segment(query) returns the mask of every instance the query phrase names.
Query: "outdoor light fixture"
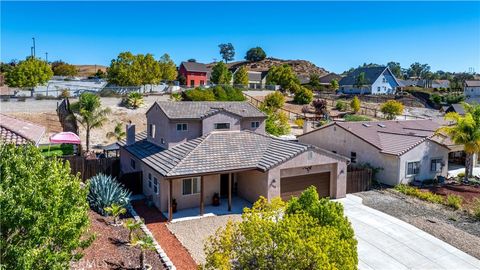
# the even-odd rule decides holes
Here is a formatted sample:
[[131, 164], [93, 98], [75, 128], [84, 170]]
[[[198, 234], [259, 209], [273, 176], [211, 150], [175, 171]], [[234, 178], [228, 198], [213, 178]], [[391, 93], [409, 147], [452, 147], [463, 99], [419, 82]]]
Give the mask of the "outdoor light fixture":
[[312, 166], [309, 166], [302, 168], [308, 171], [306, 172], [310, 172], [310, 171], [312, 168]]

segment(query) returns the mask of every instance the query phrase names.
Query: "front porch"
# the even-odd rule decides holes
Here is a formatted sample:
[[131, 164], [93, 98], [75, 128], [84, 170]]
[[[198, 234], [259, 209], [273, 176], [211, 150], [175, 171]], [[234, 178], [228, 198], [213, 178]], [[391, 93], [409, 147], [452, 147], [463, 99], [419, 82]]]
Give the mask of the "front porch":
[[[201, 207], [195, 207], [178, 210], [177, 212], [173, 213], [170, 222], [174, 223], [182, 221], [196, 219], [204, 217], [219, 216], [223, 215], [236, 214], [242, 214], [245, 207], [250, 207], [253, 205], [251, 203], [238, 196], [232, 196], [231, 203], [231, 210], [229, 211], [228, 203], [228, 199], [221, 199], [219, 206], [208, 205], [204, 206], [203, 215], [200, 215]], [[161, 213], [168, 218], [169, 215], [168, 210]]]

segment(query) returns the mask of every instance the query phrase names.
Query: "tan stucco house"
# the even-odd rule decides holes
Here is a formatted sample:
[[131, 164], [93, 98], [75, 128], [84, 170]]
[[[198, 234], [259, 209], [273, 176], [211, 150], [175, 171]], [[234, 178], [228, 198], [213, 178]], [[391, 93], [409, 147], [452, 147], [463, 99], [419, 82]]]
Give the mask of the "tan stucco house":
[[265, 115], [251, 104], [244, 102], [156, 102], [147, 112], [147, 131], [135, 135], [135, 125], [127, 125], [127, 139], [120, 143], [121, 173], [142, 172], [144, 194], [151, 198], [156, 207], [168, 213], [168, 218], [172, 220], [172, 203], [174, 198], [178, 209], [199, 207], [199, 215], [203, 214], [204, 206], [211, 204], [215, 193], [228, 199], [228, 208], [231, 208], [232, 196], [238, 196], [250, 202], [255, 202], [260, 195], [270, 199], [277, 196], [287, 199], [291, 196], [300, 194], [306, 187], [315, 185], [321, 196], [335, 198], [345, 197], [346, 190], [347, 158], [314, 146], [281, 140], [265, 134]]
[[449, 152], [460, 151], [461, 147], [452, 144], [450, 140], [440, 135], [435, 135], [435, 132], [443, 123], [432, 120], [411, 120], [395, 121], [343, 122], [335, 122], [304, 134], [298, 137], [299, 142], [314, 145], [350, 158], [352, 164], [368, 164], [380, 169], [376, 177], [378, 181], [392, 186], [402, 183], [408, 183], [414, 180], [420, 180], [433, 179], [438, 176], [447, 176]]

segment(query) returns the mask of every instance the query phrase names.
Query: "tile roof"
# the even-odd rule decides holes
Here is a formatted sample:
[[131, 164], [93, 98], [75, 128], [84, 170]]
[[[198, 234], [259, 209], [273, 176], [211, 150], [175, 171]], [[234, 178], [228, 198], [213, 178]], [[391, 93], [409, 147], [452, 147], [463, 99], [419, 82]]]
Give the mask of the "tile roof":
[[11, 117], [0, 113], [0, 142], [13, 143], [19, 145], [30, 143], [37, 145], [44, 134], [46, 130], [45, 127], [34, 124], [30, 122]]
[[480, 80], [466, 80], [465, 82], [465, 86], [470, 87], [480, 87]]
[[209, 71], [206, 64], [194, 62], [183, 62], [180, 64], [184, 66], [184, 67], [187, 71], [196, 72], [205, 72], [205, 73]]
[[368, 83], [367, 84], [369, 85], [375, 82], [375, 80], [388, 68], [384, 66], [380, 66], [382, 67], [370, 67], [358, 68], [339, 81], [339, 85], [355, 85], [358, 75], [363, 72], [365, 74], [365, 78]]
[[253, 105], [247, 102], [229, 102], [207, 101], [203, 102], [195, 101], [190, 101], [174, 102], [165, 101], [161, 102], [156, 102], [156, 103], [170, 119], [202, 119], [223, 110], [240, 116], [241, 117], [266, 117], [266, 115]]
[[234, 170], [251, 169], [259, 169], [265, 171], [275, 166], [288, 160], [293, 157], [310, 149], [315, 149], [328, 155], [336, 158], [347, 159], [324, 150], [311, 146], [294, 142], [285, 141], [268, 136], [249, 131], [224, 131], [220, 132], [212, 132], [206, 135], [175, 146], [169, 149], [164, 149], [147, 141], [145, 132], [138, 134], [136, 139], [139, 140], [134, 144], [126, 147], [125, 140], [119, 142], [121, 146], [141, 160], [150, 167], [166, 177], [175, 177]]
[[248, 80], [251, 81], [256, 81], [260, 82], [262, 79], [262, 74], [261, 72], [249, 71], [248, 72]]

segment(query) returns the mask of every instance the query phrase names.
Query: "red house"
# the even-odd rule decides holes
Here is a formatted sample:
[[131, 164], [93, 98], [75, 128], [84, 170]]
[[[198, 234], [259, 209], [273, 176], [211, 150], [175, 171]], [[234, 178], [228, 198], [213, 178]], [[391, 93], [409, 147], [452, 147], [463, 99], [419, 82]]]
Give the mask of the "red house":
[[209, 71], [206, 65], [201, 63], [193, 62], [182, 62], [179, 68], [179, 73], [185, 77], [186, 79], [186, 86], [188, 87], [192, 87], [201, 86], [207, 84]]

